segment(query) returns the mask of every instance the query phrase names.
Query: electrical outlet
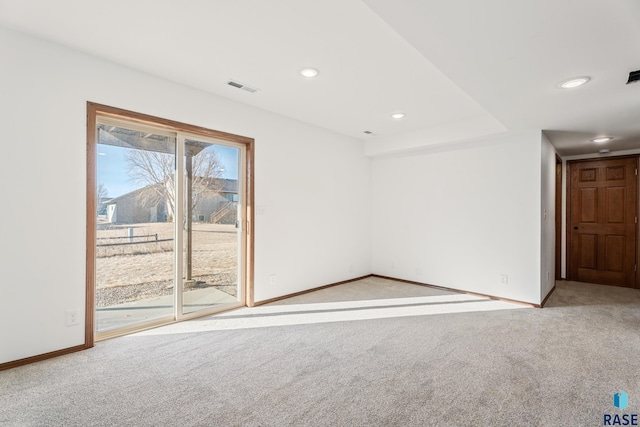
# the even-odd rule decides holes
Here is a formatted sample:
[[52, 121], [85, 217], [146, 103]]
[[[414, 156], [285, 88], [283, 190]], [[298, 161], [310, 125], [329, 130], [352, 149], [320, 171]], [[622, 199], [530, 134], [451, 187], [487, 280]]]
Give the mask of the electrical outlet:
[[504, 285], [508, 285], [508, 275], [504, 274], [500, 274], [500, 284]]
[[75, 309], [65, 310], [65, 325], [67, 326], [71, 326], [78, 325], [80, 321], [79, 316], [79, 310]]
[[546, 274], [547, 275], [546, 280], [547, 278], [547, 283], [549, 283], [550, 279], [550, 273], [548, 270]]
[[396, 261], [394, 260], [392, 260], [391, 265], [391, 267], [395, 269], [396, 267]]
[[349, 266], [349, 273], [353, 273], [354, 271], [354, 266], [355, 265], [351, 264]]
[[275, 274], [271, 274], [269, 280], [270, 285], [276, 285], [277, 283], [276, 275]]

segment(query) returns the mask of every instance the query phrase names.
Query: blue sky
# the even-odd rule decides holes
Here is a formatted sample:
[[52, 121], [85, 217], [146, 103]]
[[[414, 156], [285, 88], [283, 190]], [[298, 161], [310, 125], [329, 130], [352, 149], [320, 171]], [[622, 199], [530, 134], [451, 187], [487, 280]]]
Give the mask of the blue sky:
[[[127, 172], [126, 163], [124, 159], [124, 154], [127, 149], [121, 147], [103, 144], [97, 144], [97, 184], [103, 184], [106, 188], [110, 198], [117, 197], [132, 191], [140, 187], [140, 185], [130, 181]], [[238, 160], [239, 150], [231, 147], [216, 145], [215, 150], [223, 166], [224, 171], [221, 177], [229, 179], [238, 179]]]

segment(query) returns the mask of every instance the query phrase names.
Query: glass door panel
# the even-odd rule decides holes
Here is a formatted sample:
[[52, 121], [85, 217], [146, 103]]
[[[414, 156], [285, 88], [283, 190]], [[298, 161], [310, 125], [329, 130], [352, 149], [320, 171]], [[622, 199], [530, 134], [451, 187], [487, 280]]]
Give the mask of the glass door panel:
[[176, 138], [168, 136], [106, 124], [97, 124], [97, 180], [96, 265], [96, 331], [99, 333], [115, 329], [120, 329], [174, 315], [174, 231], [175, 193], [174, 189]]
[[240, 164], [240, 149], [192, 139], [185, 139], [184, 154], [185, 175], [184, 192], [184, 246], [182, 314], [187, 314], [227, 304], [236, 304], [241, 301], [240, 276], [240, 227], [241, 221], [239, 205], [241, 201]]

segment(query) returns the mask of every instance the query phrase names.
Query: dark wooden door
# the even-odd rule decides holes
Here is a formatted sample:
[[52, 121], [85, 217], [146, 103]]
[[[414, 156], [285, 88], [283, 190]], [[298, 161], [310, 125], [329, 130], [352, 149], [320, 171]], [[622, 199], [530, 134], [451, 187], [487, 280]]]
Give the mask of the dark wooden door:
[[635, 287], [636, 241], [636, 172], [637, 162], [636, 158], [574, 162], [570, 165], [571, 175], [569, 226], [570, 240], [570, 279], [592, 283], [630, 287]]

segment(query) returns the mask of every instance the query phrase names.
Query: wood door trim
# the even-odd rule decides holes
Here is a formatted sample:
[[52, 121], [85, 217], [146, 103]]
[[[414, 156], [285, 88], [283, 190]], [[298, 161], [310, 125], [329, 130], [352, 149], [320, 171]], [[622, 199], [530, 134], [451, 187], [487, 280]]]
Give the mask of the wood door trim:
[[59, 350], [38, 355], [7, 362], [0, 364], [0, 371], [11, 369], [33, 363], [46, 360], [52, 358], [84, 350], [88, 348], [84, 345], [80, 345]]
[[95, 338], [94, 334], [95, 316], [95, 285], [96, 263], [96, 220], [97, 202], [96, 198], [97, 176], [97, 163], [96, 156], [97, 140], [96, 111], [93, 104], [87, 102], [87, 167], [86, 172], [87, 176], [86, 197], [86, 269], [85, 318], [85, 340], [84, 344], [85, 348], [90, 348], [94, 346]]
[[566, 209], [565, 216], [565, 271], [567, 280], [573, 280], [571, 266], [571, 241], [570, 236], [571, 200], [571, 184], [570, 182], [572, 165], [573, 161], [566, 161], [565, 182], [566, 194], [565, 205]]
[[[551, 290], [550, 290], [541, 303], [539, 308], [544, 308], [548, 300], [553, 293], [556, 289], [556, 285], [555, 284]], [[561, 278], [560, 280], [562, 280]]]
[[253, 138], [246, 137], [225, 132], [188, 124], [155, 116], [145, 114], [97, 103], [87, 102], [88, 109], [95, 114], [127, 120], [162, 128], [172, 131], [176, 131], [190, 133], [242, 144], [250, 144], [254, 142]]
[[561, 279], [562, 259], [562, 246], [561, 242], [562, 230], [561, 231], [562, 223], [562, 160], [556, 153], [556, 170], [555, 176], [556, 180], [555, 191], [555, 241], [555, 280]]
[[255, 302], [255, 306], [259, 306], [301, 295], [310, 293], [329, 288], [361, 280], [372, 277], [420, 286], [456, 293], [481, 297], [504, 302], [513, 303], [535, 308], [541, 308], [556, 288], [555, 286], [551, 289], [541, 304], [537, 304], [489, 295], [450, 288], [414, 281], [376, 274], [371, 274], [347, 280], [329, 284], [294, 293], [281, 296], [265, 300]]
[[341, 285], [365, 279], [370, 277], [374, 277], [376, 275], [370, 274], [364, 276], [333, 283], [316, 287], [302, 291], [297, 292], [280, 296], [265, 300], [256, 301], [253, 306], [255, 307], [279, 301], [298, 296]]
[[[436, 285], [420, 282], [396, 278], [394, 277], [375, 274], [371, 274], [370, 276], [415, 285], [456, 293], [481, 297], [493, 300], [517, 304], [535, 308], [542, 308], [542, 304], [538, 304], [506, 298], [485, 294], [457, 289]], [[547, 298], [555, 288], [555, 287], [547, 294]]]
[[245, 152], [246, 160], [246, 171], [245, 194], [246, 198], [245, 219], [247, 226], [245, 248], [246, 259], [245, 272], [245, 305], [252, 308], [255, 304], [254, 299], [254, 241], [255, 223], [254, 219], [255, 215], [254, 173], [254, 140], [250, 139], [246, 144]]

